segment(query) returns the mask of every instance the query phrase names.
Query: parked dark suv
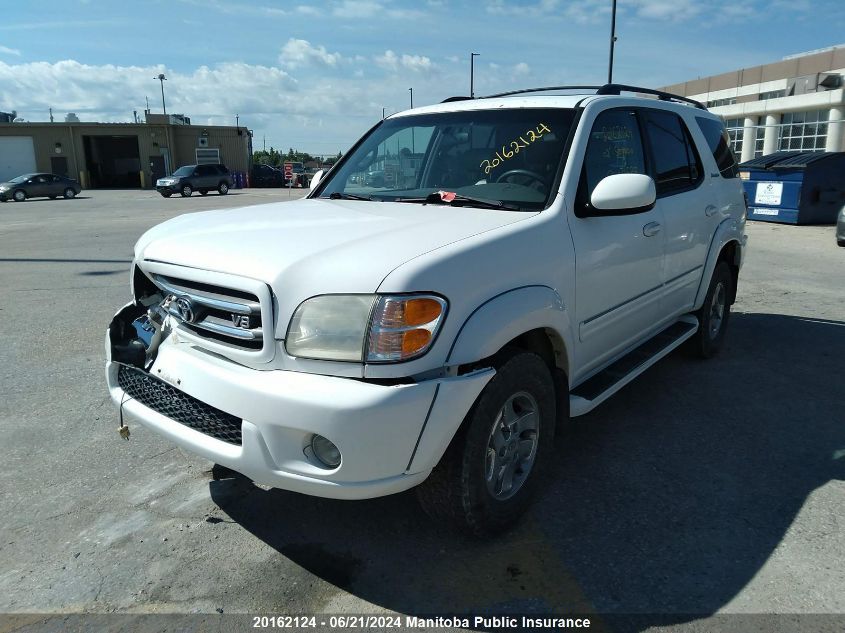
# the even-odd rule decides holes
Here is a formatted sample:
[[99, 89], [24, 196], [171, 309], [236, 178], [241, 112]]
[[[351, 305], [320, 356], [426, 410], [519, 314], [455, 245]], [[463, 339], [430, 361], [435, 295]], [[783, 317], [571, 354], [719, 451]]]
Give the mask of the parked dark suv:
[[188, 165], [180, 167], [170, 176], [158, 179], [156, 183], [156, 190], [164, 197], [169, 197], [177, 192], [184, 197], [190, 197], [194, 191], [199, 191], [201, 195], [205, 195], [212, 190], [216, 190], [222, 195], [227, 194], [229, 189], [232, 185], [232, 178], [227, 168], [221, 164], [203, 164], [199, 165]]

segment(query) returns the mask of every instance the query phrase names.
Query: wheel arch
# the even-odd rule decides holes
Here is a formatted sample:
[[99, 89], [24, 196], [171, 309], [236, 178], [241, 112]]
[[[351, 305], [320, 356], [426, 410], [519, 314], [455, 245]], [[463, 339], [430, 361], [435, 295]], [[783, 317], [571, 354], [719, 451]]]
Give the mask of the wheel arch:
[[710, 250], [703, 270], [693, 309], [698, 310], [703, 304], [713, 272], [718, 262], [725, 261], [731, 269], [733, 281], [730, 299], [731, 304], [735, 303], [738, 278], [744, 255], [744, 247], [735, 221], [727, 218], [717, 229], [711, 244]]

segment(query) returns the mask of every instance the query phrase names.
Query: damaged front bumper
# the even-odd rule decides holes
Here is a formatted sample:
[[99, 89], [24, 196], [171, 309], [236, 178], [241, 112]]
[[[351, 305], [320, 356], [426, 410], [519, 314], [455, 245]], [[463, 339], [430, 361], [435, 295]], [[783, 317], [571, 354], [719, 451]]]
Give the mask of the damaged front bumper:
[[[106, 378], [111, 397], [125, 417], [131, 417], [188, 450], [241, 473], [262, 484], [317, 496], [348, 499], [377, 497], [405, 490], [423, 481], [441, 457], [465, 415], [494, 372], [491, 368], [470, 374], [395, 385], [376, 384], [362, 380], [272, 369], [257, 371], [168, 336], [167, 325], [153, 332], [140, 328], [152, 343], [158, 333], [158, 346], [151, 354], [142, 336], [134, 336], [147, 309], [130, 303], [113, 319], [106, 336]], [[315, 434], [328, 438], [340, 450], [341, 464], [332, 470], [316, 460], [308, 449]], [[207, 418], [238, 427], [235, 434], [221, 436], [213, 425], [193, 423]], [[130, 388], [127, 382], [128, 372], [143, 382], [142, 388]]]

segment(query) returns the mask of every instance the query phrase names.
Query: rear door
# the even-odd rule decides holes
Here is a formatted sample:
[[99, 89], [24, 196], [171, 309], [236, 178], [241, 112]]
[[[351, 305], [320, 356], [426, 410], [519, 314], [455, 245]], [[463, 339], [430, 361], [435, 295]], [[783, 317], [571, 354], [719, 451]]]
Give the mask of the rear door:
[[652, 171], [657, 191], [657, 208], [662, 213], [665, 230], [664, 288], [662, 316], [667, 319], [692, 309], [715, 226], [713, 220], [717, 210], [716, 191], [710, 180], [706, 178], [702, 161], [685, 121], [675, 112], [649, 108], [643, 110]]
[[661, 291], [663, 274], [664, 234], [661, 229], [664, 213], [658, 208], [642, 211], [621, 211], [613, 214], [593, 211], [594, 215], [579, 218], [579, 209], [587, 208], [591, 192], [602, 178], [617, 173], [648, 173], [648, 163], [642, 138], [642, 130], [636, 108], [617, 108], [601, 112], [593, 122], [585, 154], [575, 211], [570, 217], [569, 222], [576, 255], [576, 299], [575, 312], [581, 344], [577, 348], [578, 365], [584, 373], [598, 367], [646, 335], [660, 318]]

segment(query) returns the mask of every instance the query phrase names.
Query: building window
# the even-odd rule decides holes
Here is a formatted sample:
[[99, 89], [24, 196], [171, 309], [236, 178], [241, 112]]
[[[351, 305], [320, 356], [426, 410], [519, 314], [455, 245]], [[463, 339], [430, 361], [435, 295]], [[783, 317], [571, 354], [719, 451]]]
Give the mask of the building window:
[[765, 100], [779, 98], [786, 96], [786, 89], [777, 90], [764, 92], [759, 94], [759, 100]]
[[737, 97], [731, 97], [729, 98], [725, 98], [707, 101], [705, 106], [709, 108], [737, 104]]
[[827, 136], [828, 116], [828, 110], [815, 110], [805, 112], [783, 113], [781, 121], [781, 130], [779, 146], [780, 150], [824, 151]]
[[743, 143], [744, 132], [743, 119], [739, 118], [725, 119], [725, 126], [728, 133], [730, 148], [736, 156], [741, 156]]
[[766, 130], [765, 122], [766, 118], [765, 116], [759, 116], [757, 120], [757, 125], [755, 129], [755, 149], [754, 156], [755, 158], [763, 155], [765, 134]]

